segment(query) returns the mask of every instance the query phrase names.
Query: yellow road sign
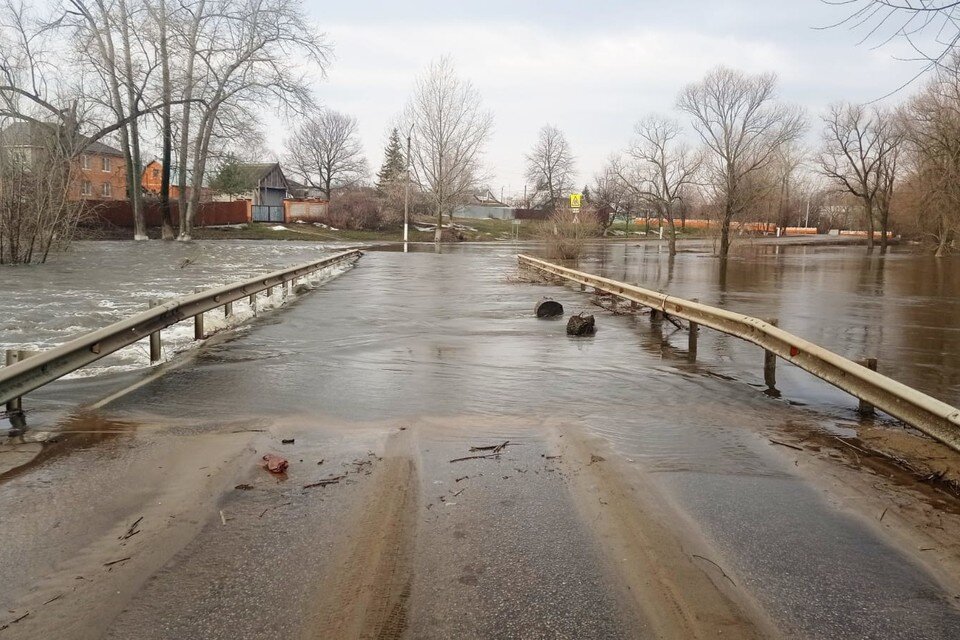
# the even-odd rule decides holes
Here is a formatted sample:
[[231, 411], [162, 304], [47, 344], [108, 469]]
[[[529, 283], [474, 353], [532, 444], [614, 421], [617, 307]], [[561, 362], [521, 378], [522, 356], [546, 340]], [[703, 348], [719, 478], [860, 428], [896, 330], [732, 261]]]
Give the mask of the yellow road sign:
[[577, 209], [581, 208], [582, 200], [582, 194], [578, 193], [572, 193], [570, 196], [570, 208]]

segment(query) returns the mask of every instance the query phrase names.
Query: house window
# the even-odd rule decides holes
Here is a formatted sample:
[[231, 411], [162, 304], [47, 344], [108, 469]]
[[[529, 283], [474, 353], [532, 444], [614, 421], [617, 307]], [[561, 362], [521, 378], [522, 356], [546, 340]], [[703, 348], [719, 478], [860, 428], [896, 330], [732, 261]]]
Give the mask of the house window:
[[89, 180], [85, 180], [82, 182], [81, 193], [82, 196], [92, 196], [93, 194], [92, 184]]
[[84, 154], [82, 155], [81, 156], [81, 165], [82, 169], [87, 170], [91, 169], [90, 168], [90, 159], [88, 155]]
[[104, 156], [102, 159], [102, 172], [111, 172], [111, 158]]
[[108, 182], [104, 182], [102, 185], [101, 195], [105, 198], [112, 198], [112, 185]]

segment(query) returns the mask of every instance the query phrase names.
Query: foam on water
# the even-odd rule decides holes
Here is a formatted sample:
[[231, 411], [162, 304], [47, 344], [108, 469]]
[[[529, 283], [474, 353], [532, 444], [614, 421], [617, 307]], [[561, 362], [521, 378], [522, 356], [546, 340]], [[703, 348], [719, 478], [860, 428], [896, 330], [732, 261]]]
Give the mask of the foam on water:
[[[151, 300], [179, 297], [199, 288], [212, 288], [318, 258], [341, 248], [313, 243], [227, 242], [183, 246], [178, 243], [82, 242], [48, 265], [0, 269], [0, 299], [4, 300], [4, 313], [0, 318], [0, 354], [7, 349], [46, 350], [144, 310]], [[234, 302], [232, 317], [225, 318], [221, 309], [205, 313], [205, 326], [207, 334], [240, 328], [256, 316], [285, 305], [299, 296], [292, 291], [285, 296], [281, 287], [275, 287], [272, 296], [258, 294], [256, 311], [245, 298]], [[149, 367], [149, 339], [144, 339], [67, 376], [73, 378], [82, 378]], [[203, 342], [194, 340], [192, 318], [162, 330], [162, 363]], [[348, 269], [347, 265], [320, 270], [300, 280], [312, 288]], [[188, 258], [191, 262], [181, 268], [180, 263]]]

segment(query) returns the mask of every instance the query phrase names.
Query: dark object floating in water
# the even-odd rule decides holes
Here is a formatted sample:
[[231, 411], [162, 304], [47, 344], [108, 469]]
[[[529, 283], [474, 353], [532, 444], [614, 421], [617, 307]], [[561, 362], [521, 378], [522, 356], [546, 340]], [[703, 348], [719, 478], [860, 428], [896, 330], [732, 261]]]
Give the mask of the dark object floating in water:
[[570, 317], [566, 330], [568, 335], [577, 336], [593, 335], [595, 331], [595, 319], [593, 315], [584, 315], [581, 313]]
[[545, 298], [538, 302], [535, 308], [535, 313], [538, 318], [550, 318], [562, 316], [564, 312], [562, 305], [558, 302], [551, 299]]

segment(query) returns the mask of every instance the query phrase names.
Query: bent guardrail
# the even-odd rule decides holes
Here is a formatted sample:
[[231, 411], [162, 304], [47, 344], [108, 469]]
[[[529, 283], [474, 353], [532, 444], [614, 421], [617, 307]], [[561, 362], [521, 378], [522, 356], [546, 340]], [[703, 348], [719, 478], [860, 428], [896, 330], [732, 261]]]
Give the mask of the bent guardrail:
[[762, 347], [768, 353], [786, 360], [846, 392], [929, 435], [960, 452], [960, 409], [945, 403], [781, 329], [767, 321], [571, 269], [525, 255], [518, 255], [519, 265], [562, 278], [624, 299], [651, 309], [685, 319], [691, 323], [691, 346], [695, 351], [697, 326], [704, 326], [742, 339]]
[[160, 359], [160, 330], [192, 317], [195, 321], [195, 340], [204, 338], [203, 313], [223, 306], [226, 316], [232, 315], [232, 302], [247, 297], [254, 306], [256, 295], [264, 290], [271, 296], [273, 287], [282, 286], [286, 289], [299, 278], [319, 270], [348, 261], [354, 261], [362, 255], [359, 250], [349, 250], [315, 261], [276, 271], [244, 281], [206, 290], [167, 301], [159, 301], [148, 310], [50, 349], [42, 351], [0, 369], [0, 404], [6, 404], [8, 410], [19, 410], [19, 397], [138, 341], [150, 337], [151, 362]]

